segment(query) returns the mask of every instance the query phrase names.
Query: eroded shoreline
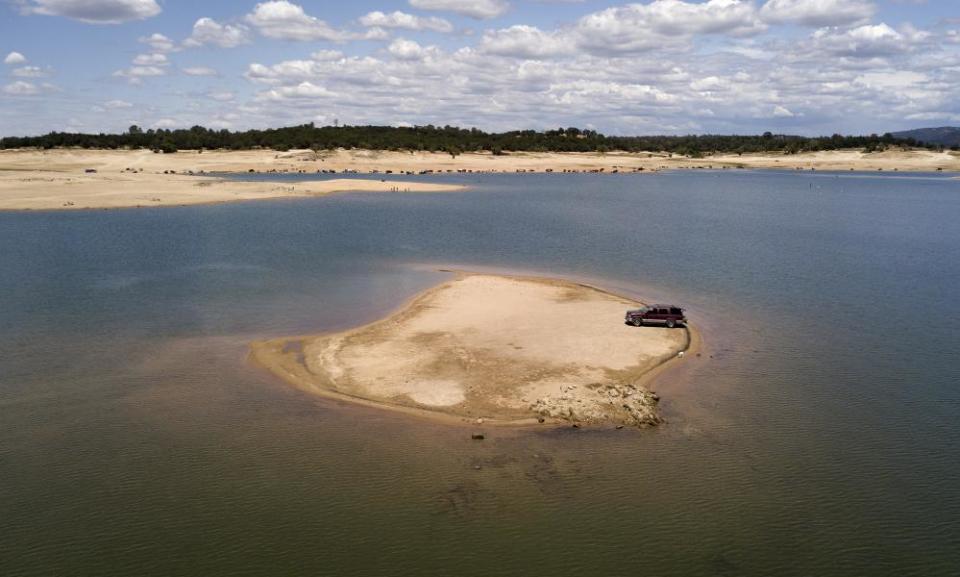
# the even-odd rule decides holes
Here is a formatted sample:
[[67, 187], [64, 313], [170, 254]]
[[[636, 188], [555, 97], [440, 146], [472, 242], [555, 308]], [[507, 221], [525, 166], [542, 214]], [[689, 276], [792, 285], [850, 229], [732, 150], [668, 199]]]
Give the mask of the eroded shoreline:
[[337, 333], [276, 339], [251, 343], [251, 360], [289, 383], [312, 394], [452, 422], [518, 426], [542, 423], [650, 426], [662, 421], [657, 411], [658, 396], [644, 386], [672, 362], [682, 362], [677, 353], [693, 351], [699, 339], [693, 329], [637, 328], [623, 324], [623, 311], [642, 303], [586, 285], [553, 279], [485, 274], [459, 273], [455, 278], [419, 294], [394, 314], [364, 326]]

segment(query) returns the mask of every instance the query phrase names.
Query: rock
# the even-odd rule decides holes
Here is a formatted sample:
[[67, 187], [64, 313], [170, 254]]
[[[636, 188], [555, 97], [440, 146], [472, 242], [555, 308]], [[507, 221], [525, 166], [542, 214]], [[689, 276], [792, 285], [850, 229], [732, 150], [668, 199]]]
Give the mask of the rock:
[[482, 433], [476, 432], [471, 435], [471, 439], [474, 440], [484, 440], [486, 436]]

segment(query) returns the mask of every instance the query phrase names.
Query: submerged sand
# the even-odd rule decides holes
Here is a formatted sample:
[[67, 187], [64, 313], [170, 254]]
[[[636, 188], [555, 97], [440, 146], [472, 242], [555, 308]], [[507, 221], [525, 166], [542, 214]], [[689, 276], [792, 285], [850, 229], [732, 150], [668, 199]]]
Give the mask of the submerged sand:
[[340, 333], [259, 342], [252, 345], [254, 359], [284, 379], [310, 392], [398, 409], [473, 420], [479, 418], [500, 422], [568, 421], [578, 423], [610, 423], [643, 426], [658, 423], [657, 396], [643, 387], [645, 375], [690, 346], [688, 328], [630, 327], [623, 322], [624, 311], [641, 303], [584, 285], [564, 281], [481, 274], [460, 274], [454, 279], [424, 293], [394, 315], [373, 324]]

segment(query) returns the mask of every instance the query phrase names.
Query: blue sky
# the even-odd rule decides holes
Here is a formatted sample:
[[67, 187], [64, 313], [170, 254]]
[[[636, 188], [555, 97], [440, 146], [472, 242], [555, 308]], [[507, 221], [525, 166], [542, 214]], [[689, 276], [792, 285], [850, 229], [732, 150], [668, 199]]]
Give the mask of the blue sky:
[[960, 2], [944, 0], [648, 0], [636, 2], [552, 0], [363, 0], [351, 2], [124, 0], [0, 0], [0, 135], [36, 134], [51, 130], [120, 131], [133, 124], [149, 127], [187, 127], [197, 124], [230, 130], [304, 123], [451, 124], [495, 130], [581, 126], [613, 134], [753, 133], [768, 130], [805, 134], [858, 133], [960, 123]]

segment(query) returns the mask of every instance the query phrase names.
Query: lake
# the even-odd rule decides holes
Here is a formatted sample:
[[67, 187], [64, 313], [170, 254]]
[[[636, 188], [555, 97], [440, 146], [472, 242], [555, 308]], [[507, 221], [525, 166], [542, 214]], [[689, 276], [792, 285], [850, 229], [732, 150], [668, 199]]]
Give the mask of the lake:
[[[960, 298], [960, 181], [937, 175], [739, 171], [613, 175], [461, 175], [430, 178], [471, 185], [463, 194], [370, 194], [173, 208], [0, 214], [0, 576], [90, 575], [401, 575], [950, 576], [960, 574]], [[582, 280], [641, 299], [681, 303], [705, 338], [704, 351], [654, 382], [668, 423], [654, 430], [573, 429], [489, 430], [485, 442], [470, 441], [469, 430], [308, 396], [245, 361], [251, 340], [345, 329], [386, 315], [418, 292], [449, 277], [440, 268], [536, 273]]]

